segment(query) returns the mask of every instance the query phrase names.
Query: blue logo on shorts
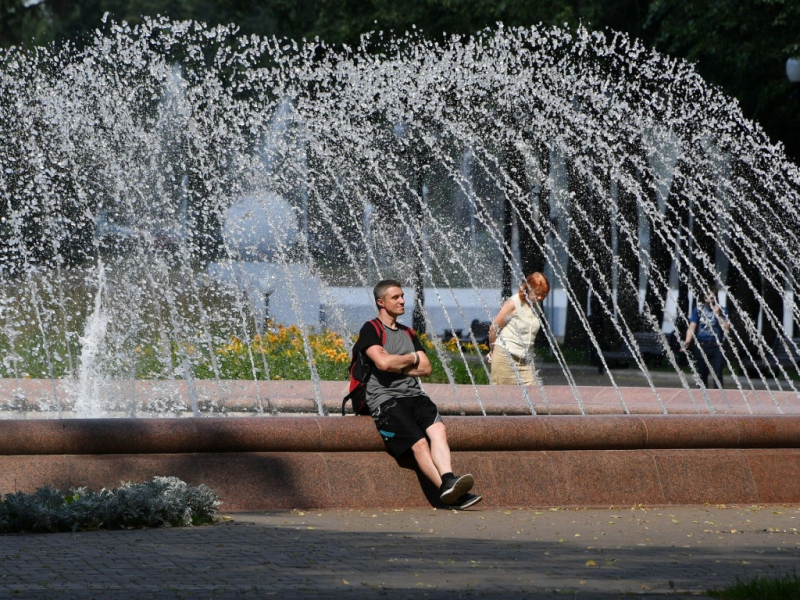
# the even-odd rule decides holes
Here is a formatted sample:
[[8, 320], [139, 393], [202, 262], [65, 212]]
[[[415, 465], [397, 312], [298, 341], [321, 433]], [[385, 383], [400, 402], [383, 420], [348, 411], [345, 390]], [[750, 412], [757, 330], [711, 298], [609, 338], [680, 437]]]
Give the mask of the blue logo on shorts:
[[388, 432], [383, 430], [379, 430], [379, 433], [386, 437], [388, 437], [390, 438], [395, 436], [395, 433], [392, 432]]

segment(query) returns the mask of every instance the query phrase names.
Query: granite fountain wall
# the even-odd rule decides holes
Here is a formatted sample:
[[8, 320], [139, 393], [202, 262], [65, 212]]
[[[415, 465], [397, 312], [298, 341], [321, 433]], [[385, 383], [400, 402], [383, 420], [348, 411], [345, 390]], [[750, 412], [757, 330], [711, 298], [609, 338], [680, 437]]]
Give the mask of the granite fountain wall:
[[[572, 388], [549, 386], [548, 404], [534, 403], [539, 415], [520, 414], [520, 389], [514, 386], [481, 389], [487, 396], [482, 405], [475, 401], [473, 388], [428, 385], [443, 411], [456, 470], [473, 472], [485, 506], [617, 506], [701, 503], [800, 503], [800, 404], [794, 394], [758, 392], [735, 404], [725, 399], [721, 391], [709, 391], [706, 411], [696, 410], [703, 394], [663, 388], [661, 403], [655, 401], [650, 388], [625, 388], [621, 391], [629, 413], [624, 415], [616, 393], [608, 388], [580, 388], [584, 415], [577, 408]], [[309, 382], [283, 382], [276, 390], [275, 404], [285, 411], [273, 417], [252, 414], [252, 384], [242, 383], [236, 402], [241, 416], [115, 419], [67, 419], [37, 418], [0, 420], [0, 492], [31, 491], [40, 486], [116, 487], [122, 481], [141, 481], [157, 475], [175, 475], [192, 484], [204, 483], [216, 489], [223, 501], [223, 511], [274, 510], [297, 508], [436, 507], [435, 492], [409, 461], [396, 461], [385, 452], [370, 418], [316, 416], [314, 393]], [[335, 413], [344, 383], [330, 382], [324, 386], [325, 404]]]

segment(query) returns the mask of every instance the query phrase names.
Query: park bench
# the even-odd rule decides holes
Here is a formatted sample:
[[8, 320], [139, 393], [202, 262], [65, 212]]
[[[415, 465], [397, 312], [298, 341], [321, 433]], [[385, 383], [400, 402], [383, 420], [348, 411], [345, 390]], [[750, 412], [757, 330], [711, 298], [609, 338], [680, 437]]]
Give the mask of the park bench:
[[[656, 366], [660, 365], [666, 354], [661, 342], [662, 334], [655, 332], [633, 332], [633, 342], [638, 348], [645, 362], [648, 366], [652, 365]], [[598, 371], [601, 375], [607, 366], [610, 368], [618, 367], [627, 368], [634, 359], [634, 355], [631, 351], [627, 344], [623, 342], [616, 350], [603, 351], [602, 356], [605, 362], [598, 361]]]
[[757, 356], [752, 359], [745, 357], [742, 361], [742, 368], [749, 376], [755, 376], [758, 370], [768, 375], [771, 369], [774, 373], [778, 366], [782, 367], [787, 370], [796, 370], [798, 365], [800, 365], [800, 353], [794, 348], [800, 348], [800, 337], [795, 337], [790, 340], [780, 335], [777, 335], [772, 345], [774, 356], [767, 356], [767, 360], [763, 360]]
[[[478, 344], [488, 344], [490, 323], [489, 321], [482, 321], [475, 319], [471, 322], [470, 329], [475, 339]], [[444, 339], [447, 340], [453, 338], [457, 338], [460, 344], [472, 344], [472, 339], [469, 333], [464, 334], [462, 329], [451, 330], [447, 329], [444, 333]]]

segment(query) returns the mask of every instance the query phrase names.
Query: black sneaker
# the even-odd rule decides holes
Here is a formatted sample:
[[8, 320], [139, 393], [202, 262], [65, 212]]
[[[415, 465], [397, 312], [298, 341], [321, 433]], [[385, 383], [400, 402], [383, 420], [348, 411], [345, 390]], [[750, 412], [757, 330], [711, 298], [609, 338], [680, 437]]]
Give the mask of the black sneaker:
[[474, 484], [474, 479], [472, 474], [466, 474], [464, 475], [452, 478], [443, 483], [440, 489], [441, 494], [440, 498], [443, 503], [449, 505], [453, 504], [458, 499], [465, 494], [470, 491]]
[[457, 499], [454, 503], [450, 505], [450, 508], [457, 510], [464, 510], [482, 501], [482, 496], [475, 494], [470, 493], [466, 493]]

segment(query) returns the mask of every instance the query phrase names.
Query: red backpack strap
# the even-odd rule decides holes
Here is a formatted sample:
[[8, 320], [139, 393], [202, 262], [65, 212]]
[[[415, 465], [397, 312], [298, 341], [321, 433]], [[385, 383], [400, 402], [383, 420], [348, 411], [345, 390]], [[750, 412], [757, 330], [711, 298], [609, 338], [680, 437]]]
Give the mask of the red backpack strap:
[[417, 337], [417, 335], [414, 329], [406, 326], [402, 324], [398, 323], [397, 325], [407, 334], [412, 341]]
[[386, 337], [385, 328], [382, 322], [377, 318], [369, 321], [375, 329], [379, 337], [382, 346], [385, 346], [386, 341]]

